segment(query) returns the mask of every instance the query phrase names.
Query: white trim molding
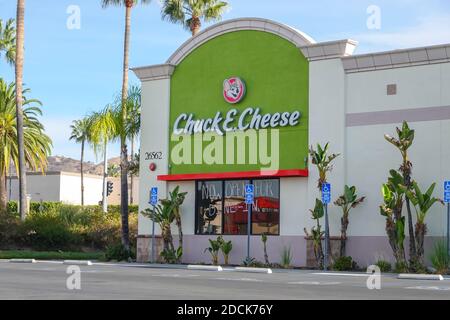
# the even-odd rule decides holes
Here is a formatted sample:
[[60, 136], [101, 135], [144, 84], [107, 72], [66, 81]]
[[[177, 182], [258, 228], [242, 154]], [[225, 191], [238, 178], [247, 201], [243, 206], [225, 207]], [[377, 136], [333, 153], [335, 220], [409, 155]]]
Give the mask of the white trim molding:
[[438, 63], [450, 62], [450, 44], [445, 44], [443, 45], [439, 45], [407, 49], [396, 50], [369, 54], [355, 55], [351, 57], [346, 57], [342, 58], [343, 66], [346, 73], [351, 73], [369, 71], [389, 69], [412, 66], [423, 65]]
[[293, 43], [298, 47], [310, 45], [316, 43], [313, 39], [307, 35], [295, 29], [280, 23], [266, 19], [258, 18], [238, 18], [224, 21], [214, 25], [202, 31], [198, 34], [188, 40], [176, 50], [174, 54], [168, 59], [167, 64], [177, 65], [194, 50], [206, 42], [221, 35], [232, 32], [244, 30], [251, 30], [268, 32], [279, 36]]
[[170, 64], [161, 64], [159, 65], [147, 66], [143, 67], [133, 68], [131, 69], [141, 81], [156, 80], [165, 79], [170, 78], [173, 73], [175, 69], [175, 66]]
[[358, 42], [350, 39], [346, 39], [334, 41], [324, 42], [302, 46], [299, 47], [305, 57], [310, 61], [339, 58], [349, 56], [351, 56], [356, 48]]

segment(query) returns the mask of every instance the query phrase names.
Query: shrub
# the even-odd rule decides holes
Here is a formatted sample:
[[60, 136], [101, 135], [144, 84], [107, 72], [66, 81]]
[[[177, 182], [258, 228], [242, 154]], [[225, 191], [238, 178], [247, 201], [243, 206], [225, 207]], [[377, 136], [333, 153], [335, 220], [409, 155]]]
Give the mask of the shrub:
[[395, 267], [394, 269], [395, 273], [404, 273], [409, 271], [408, 266], [406, 262], [396, 262]]
[[285, 246], [284, 248], [283, 246], [283, 250], [281, 254], [281, 263], [280, 263], [283, 268], [290, 268], [292, 259], [291, 247], [290, 246], [288, 247]]
[[341, 271], [351, 271], [355, 269], [356, 269], [356, 262], [355, 264], [351, 256], [344, 256], [336, 259], [332, 267], [334, 269], [332, 270]]
[[108, 246], [106, 249], [105, 255], [105, 259], [108, 261], [114, 260], [117, 261], [127, 261], [131, 258], [132, 259], [134, 259], [133, 250], [126, 250], [126, 248], [121, 244], [123, 243], [116, 243], [116, 244]]
[[448, 273], [450, 265], [450, 254], [449, 256], [447, 245], [445, 241], [438, 241], [434, 244], [434, 248], [432, 254], [431, 253], [430, 258], [433, 268], [437, 269], [436, 270], [436, 273], [440, 274], [444, 274]]
[[379, 260], [374, 264], [379, 267], [381, 272], [390, 272], [392, 270], [392, 266], [390, 262], [383, 260]]
[[25, 243], [35, 249], [41, 250], [56, 249], [56, 250], [69, 249], [73, 248], [80, 244], [80, 238], [71, 232], [67, 225], [62, 222], [57, 213], [49, 210], [48, 212], [38, 213], [33, 212], [29, 214], [27, 218], [21, 227], [23, 239]]
[[174, 264], [179, 262], [183, 254], [182, 247], [177, 248], [179, 249], [164, 249], [160, 254], [162, 258], [163, 258], [165, 262], [170, 264]]

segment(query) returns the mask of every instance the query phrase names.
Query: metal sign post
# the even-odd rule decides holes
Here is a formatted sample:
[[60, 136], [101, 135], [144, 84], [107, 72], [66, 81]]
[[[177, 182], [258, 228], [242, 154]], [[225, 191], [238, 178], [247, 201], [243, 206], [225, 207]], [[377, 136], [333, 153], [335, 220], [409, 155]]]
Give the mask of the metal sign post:
[[[152, 205], [153, 209], [153, 217], [155, 213], [155, 208], [157, 204], [158, 200], [158, 188], [156, 187], [152, 187], [150, 193], [150, 205]], [[151, 263], [155, 263], [155, 222], [153, 218], [152, 221], [152, 234], [151, 259]]]
[[247, 207], [248, 216], [247, 217], [247, 261], [250, 262], [250, 244], [251, 224], [251, 217], [252, 207], [254, 200], [254, 185], [252, 184], [247, 184], [245, 187], [245, 200]]
[[447, 249], [450, 255], [450, 181], [444, 181], [444, 201], [447, 205]]
[[328, 248], [330, 234], [329, 236], [329, 224], [327, 208], [331, 200], [331, 184], [325, 182], [322, 186], [322, 203], [324, 204], [325, 226], [325, 243], [324, 248], [325, 246], [324, 261], [324, 268], [325, 272], [328, 268], [329, 258], [329, 252], [330, 248]]

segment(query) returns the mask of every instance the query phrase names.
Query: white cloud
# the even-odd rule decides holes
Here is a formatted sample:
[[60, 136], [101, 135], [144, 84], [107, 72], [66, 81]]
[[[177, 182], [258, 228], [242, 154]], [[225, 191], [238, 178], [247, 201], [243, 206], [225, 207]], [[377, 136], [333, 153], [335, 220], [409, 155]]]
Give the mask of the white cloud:
[[361, 34], [355, 34], [352, 38], [359, 41], [361, 47], [370, 47], [370, 49], [381, 50], [403, 48], [417, 47], [437, 44], [450, 43], [450, 14], [436, 14], [431, 16], [427, 16], [419, 19], [417, 25], [391, 32], [383, 32], [383, 30], [369, 32]]

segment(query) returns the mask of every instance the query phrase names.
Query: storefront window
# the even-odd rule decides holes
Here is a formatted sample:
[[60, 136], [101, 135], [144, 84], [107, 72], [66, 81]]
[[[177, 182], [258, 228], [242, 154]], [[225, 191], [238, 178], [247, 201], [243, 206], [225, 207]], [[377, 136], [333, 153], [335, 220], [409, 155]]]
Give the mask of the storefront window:
[[252, 210], [252, 234], [260, 234], [264, 233], [269, 234], [279, 234], [279, 194], [279, 180], [270, 179], [270, 180], [254, 180], [255, 190], [255, 203]]
[[222, 234], [222, 224], [223, 192], [223, 186], [222, 181], [203, 181], [197, 183], [197, 195], [196, 199], [197, 205], [197, 219], [196, 234]]
[[280, 193], [279, 186], [279, 179], [266, 179], [262, 180], [256, 179], [254, 180], [234, 180], [212, 181], [197, 181], [196, 213], [197, 217], [196, 222], [196, 234], [214, 234], [237, 235], [247, 235], [248, 211], [248, 207], [245, 202], [245, 185], [252, 182], [255, 186], [255, 201], [251, 208], [252, 209], [251, 220], [251, 230], [252, 234], [257, 235], [264, 233], [272, 235], [279, 235], [279, 221], [280, 217], [279, 204]]
[[247, 229], [248, 213], [247, 206], [245, 202], [245, 185], [249, 183], [249, 180], [238, 180], [236, 181], [225, 181], [225, 188], [224, 211], [224, 233], [232, 235], [242, 235], [247, 234]]

